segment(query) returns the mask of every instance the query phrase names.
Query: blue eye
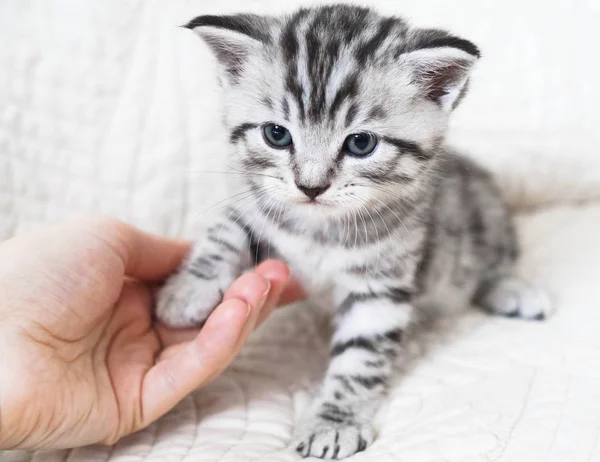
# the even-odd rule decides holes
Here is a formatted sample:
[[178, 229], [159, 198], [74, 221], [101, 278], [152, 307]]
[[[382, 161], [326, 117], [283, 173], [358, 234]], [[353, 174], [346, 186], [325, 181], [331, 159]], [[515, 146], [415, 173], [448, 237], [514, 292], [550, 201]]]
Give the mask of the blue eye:
[[265, 125], [263, 131], [265, 140], [273, 147], [278, 149], [285, 148], [291, 145], [293, 140], [291, 134], [285, 127], [278, 125], [270, 123], [270, 124]]
[[359, 157], [365, 157], [371, 154], [377, 146], [378, 142], [377, 138], [373, 134], [364, 132], [362, 133], [353, 134], [347, 137], [344, 143], [345, 150], [351, 155]]

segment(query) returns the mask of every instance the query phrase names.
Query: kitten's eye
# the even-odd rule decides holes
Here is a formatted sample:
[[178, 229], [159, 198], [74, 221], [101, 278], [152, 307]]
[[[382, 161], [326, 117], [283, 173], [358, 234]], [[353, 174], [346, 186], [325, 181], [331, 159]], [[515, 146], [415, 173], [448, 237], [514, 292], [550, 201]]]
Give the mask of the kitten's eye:
[[372, 134], [368, 133], [356, 133], [358, 134], [353, 134], [346, 138], [344, 145], [344, 147], [348, 153], [354, 156], [361, 157], [365, 157], [369, 155], [374, 151], [377, 146], [378, 141], [376, 137]]
[[292, 137], [289, 131], [284, 127], [279, 125], [273, 124], [268, 124], [264, 127], [263, 131], [265, 139], [272, 147], [277, 148], [284, 148], [290, 146], [292, 143]]

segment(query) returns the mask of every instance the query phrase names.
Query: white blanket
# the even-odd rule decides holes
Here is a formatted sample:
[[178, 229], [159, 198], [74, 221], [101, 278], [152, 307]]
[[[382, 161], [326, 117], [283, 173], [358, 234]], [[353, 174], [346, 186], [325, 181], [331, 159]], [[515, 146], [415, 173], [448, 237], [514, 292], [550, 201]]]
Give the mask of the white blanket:
[[[456, 114], [450, 138], [495, 172], [513, 206], [540, 209], [518, 218], [525, 251], [521, 272], [529, 279], [551, 290], [559, 314], [544, 324], [492, 318], [474, 311], [412, 344], [411, 361], [378, 419], [379, 437], [372, 447], [352, 461], [461, 462], [600, 461], [600, 291], [598, 283], [600, 252], [594, 238], [600, 222], [600, 164], [597, 108], [600, 97], [600, 62], [595, 58], [600, 10], [589, 1], [561, 2], [408, 0], [403, 2], [371, 0], [386, 12], [407, 13], [419, 24], [445, 26], [480, 43], [485, 56], [475, 75], [472, 91]], [[115, 215], [147, 229], [173, 235], [193, 236], [206, 208], [226, 196], [225, 176], [210, 172], [227, 170], [213, 62], [203, 44], [191, 32], [175, 27], [197, 14], [243, 10], [280, 12], [283, 3], [270, 0], [223, 0], [209, 8], [200, 1], [118, 0], [17, 0], [0, 2], [0, 240], [67, 217], [101, 212]], [[308, 402], [326, 364], [326, 329], [323, 320], [308, 307], [300, 306], [278, 312], [254, 337], [234, 365], [218, 381], [183, 401], [180, 406], [153, 426], [109, 448], [96, 447], [48, 453], [4, 453], [5, 461], [228, 461], [233, 462], [297, 460], [288, 445], [295, 420]], [[285, 2], [288, 10], [299, 1]]]

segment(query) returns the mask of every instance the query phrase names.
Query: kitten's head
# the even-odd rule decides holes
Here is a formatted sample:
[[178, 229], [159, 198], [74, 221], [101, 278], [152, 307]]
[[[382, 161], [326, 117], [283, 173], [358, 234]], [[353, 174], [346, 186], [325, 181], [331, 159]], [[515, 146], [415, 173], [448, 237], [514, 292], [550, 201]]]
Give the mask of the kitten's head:
[[387, 202], [392, 198], [408, 198], [417, 195], [425, 180], [431, 175], [436, 153], [446, 131], [449, 115], [465, 94], [470, 69], [479, 56], [478, 48], [470, 42], [440, 30], [412, 29], [400, 18], [381, 16], [369, 9], [345, 5], [301, 10], [287, 17], [246, 15], [197, 17], [187, 25], [206, 41], [218, 59], [221, 84], [225, 91], [225, 114], [231, 142], [257, 196], [265, 203], [287, 204], [287, 209], [301, 218], [336, 216]]

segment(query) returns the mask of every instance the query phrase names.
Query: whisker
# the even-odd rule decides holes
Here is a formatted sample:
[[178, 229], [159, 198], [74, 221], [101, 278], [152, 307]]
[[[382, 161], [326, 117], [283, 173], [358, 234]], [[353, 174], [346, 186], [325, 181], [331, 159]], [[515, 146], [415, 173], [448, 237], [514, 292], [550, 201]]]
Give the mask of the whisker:
[[[276, 224], [278, 224], [281, 218], [282, 213], [284, 208], [284, 203], [282, 202], [280, 202], [277, 215], [277, 219]], [[268, 259], [272, 258], [270, 256], [272, 240], [270, 238], [269, 240], [267, 254], [267, 259]]]
[[343, 215], [345, 214], [341, 214], [336, 217], [339, 224], [337, 226], [337, 231], [339, 238], [340, 238], [342, 247], [345, 247], [346, 242], [348, 238], [348, 234], [349, 226], [347, 226], [347, 222], [343, 219], [347, 218]]
[[[383, 201], [377, 198], [374, 198], [385, 207], [395, 216], [399, 223], [403, 226], [407, 233], [409, 237], [412, 241], [412, 236], [410, 232], [402, 219]], [[403, 234], [399, 234], [400, 239], [401, 238], [404, 248], [404, 249], [405, 254], [408, 250], [404, 236], [401, 235]], [[395, 267], [395, 259], [394, 261], [394, 269]]]
[[204, 214], [210, 211], [215, 207], [227, 201], [240, 196], [241, 195], [252, 193], [254, 192], [254, 189], [250, 189], [233, 195], [228, 197], [213, 204], [207, 208], [201, 211], [199, 214], [200, 215]]
[[[360, 217], [363, 223], [364, 229], [364, 239], [365, 243], [367, 242], [368, 232], [365, 217], [364, 219], [364, 215], [361, 210], [359, 213], [359, 217]], [[357, 198], [358, 197], [353, 195], [352, 197], [358, 202]], [[361, 205], [359, 201], [359, 207], [360, 205], [362, 209], [363, 208], [362, 203]]]
[[[236, 225], [243, 213], [235, 207], [234, 208], [232, 203], [227, 206], [232, 208], [227, 216], [227, 221], [229, 221], [232, 214], [237, 212], [240, 216], [235, 220], [233, 224]], [[251, 202], [255, 195], [254, 191], [253, 193], [240, 200], [236, 202]], [[221, 226], [217, 238], [218, 242], [221, 244], [225, 241], [221, 239], [222, 232], [225, 226]], [[268, 189], [266, 189], [263, 194], [266, 194], [271, 191]]]
[[[397, 253], [395, 251], [396, 248], [394, 239], [390, 230], [385, 220], [377, 208], [372, 209], [375, 211], [380, 218], [386, 229], [391, 242], [393, 253], [393, 254]], [[393, 269], [395, 266], [395, 260], [396, 259], [392, 258], [393, 264]], [[406, 244], [405, 247], [406, 249]]]
[[377, 228], [377, 226], [373, 217], [366, 206], [365, 205], [361, 203], [361, 205], [367, 213], [369, 216], [374, 226], [376, 235], [377, 245], [377, 257], [376, 261], [375, 270], [371, 276], [372, 277], [377, 273], [379, 265], [379, 261], [381, 254], [381, 243], [379, 235]]
[[247, 171], [241, 170], [229, 165], [227, 165], [227, 167], [241, 175], [246, 175], [249, 173], [253, 175], [261, 176], [265, 177], [272, 178], [279, 180], [281, 180], [281, 178], [271, 175], [263, 173], [259, 173], [250, 171]]
[[[262, 203], [262, 198], [267, 194], [263, 194], [255, 200], [260, 205], [256, 211], [251, 220], [250, 227], [252, 230], [256, 229], [260, 215], [266, 208], [270, 204], [273, 199], [269, 199], [269, 201], [266, 205]], [[258, 264], [258, 251], [255, 257], [255, 266], [259, 265]], [[261, 241], [257, 240], [256, 244], [259, 245]], [[263, 227], [264, 229], [264, 222]], [[262, 234], [262, 229], [261, 232]]]
[[353, 249], [353, 253], [356, 250], [358, 237], [359, 232], [358, 229], [358, 217], [355, 210], [352, 208], [351, 210], [353, 215], [353, 219], [355, 226], [355, 237]]
[[399, 202], [395, 203], [400, 207], [403, 213], [408, 215], [412, 218], [421, 222], [428, 224], [428, 222], [424, 220], [420, 217], [415, 215], [413, 210], [407, 210], [404, 206], [405, 201], [406, 203], [406, 198], [399, 196], [393, 192], [387, 189], [377, 186], [372, 185], [356, 184], [356, 186], [368, 188], [373, 189], [380, 191], [394, 199], [395, 199]]
[[[236, 219], [232, 224], [237, 225], [238, 221], [245, 215], [245, 211], [234, 208], [232, 208], [232, 209], [229, 215], [228, 216], [228, 220], [232, 213], [236, 212], [238, 213], [238, 217]], [[263, 191], [261, 195], [255, 198], [256, 200], [257, 202], [270, 192], [271, 192], [271, 188]], [[253, 194], [249, 199], [250, 199], [254, 198]]]
[[[226, 227], [222, 224], [220, 227], [219, 232], [217, 236], [217, 241], [221, 247], [224, 242], [224, 237], [222, 240], [221, 238], [223, 230]], [[229, 221], [231, 216], [236, 210], [235, 208], [231, 208], [231, 209], [228, 215], [227, 216], [226, 221]]]
[[345, 248], [348, 241], [349, 241], [350, 237], [351, 228], [350, 227], [350, 218], [344, 214], [344, 215], [341, 216], [344, 218], [344, 236], [343, 247]]
[[[260, 245], [263, 233], [265, 229], [267, 223], [270, 219], [270, 215], [272, 210], [275, 205], [277, 205], [277, 201], [275, 199], [271, 198], [269, 200], [269, 204], [271, 204], [267, 212], [266, 212], [266, 216], [262, 227], [257, 239], [257, 244]], [[258, 251], [257, 254], [255, 258], [255, 264], [258, 265]], [[270, 239], [267, 240], [270, 242]], [[265, 209], [266, 210], [266, 206]]]
[[337, 231], [340, 238], [341, 239], [342, 220], [342, 216], [340, 215], [335, 217], [336, 221], [336, 231]]
[[[258, 190], [249, 190], [236, 194], [218, 202], [203, 210], [193, 215], [193, 219], [206, 215], [208, 212], [226, 208], [231, 207], [247, 199], [250, 199], [255, 196], [257, 192], [268, 191], [273, 191], [277, 189], [274, 185], [266, 188], [264, 187], [259, 187]], [[229, 202], [236, 197], [238, 197], [238, 199]], [[244, 197], [239, 198], [240, 195], [244, 195]], [[223, 204], [225, 202], [228, 202], [229, 203]]]
[[247, 175], [263, 176], [263, 174], [256, 173], [250, 172], [235, 172], [225, 171], [197, 170], [188, 170], [188, 173], [199, 174], [217, 174], [228, 175], [249, 176]]

